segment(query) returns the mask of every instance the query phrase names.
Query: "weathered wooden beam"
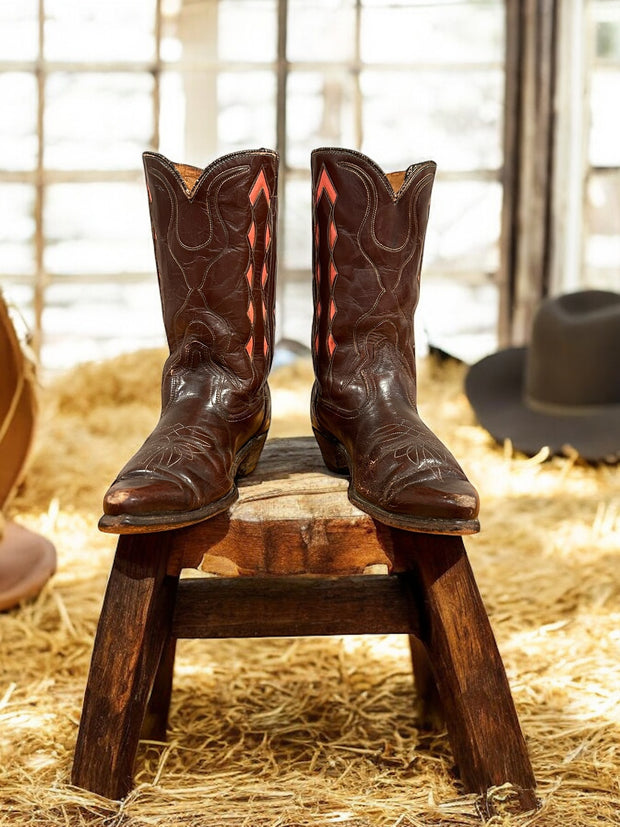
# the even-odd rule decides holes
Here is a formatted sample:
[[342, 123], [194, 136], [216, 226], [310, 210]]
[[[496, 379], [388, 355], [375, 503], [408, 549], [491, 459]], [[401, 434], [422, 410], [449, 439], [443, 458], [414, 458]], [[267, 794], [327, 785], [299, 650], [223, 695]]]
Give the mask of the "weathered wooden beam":
[[553, 237], [552, 212], [555, 159], [555, 103], [558, 42], [558, 0], [506, 0], [506, 68], [504, 122], [504, 160], [503, 178], [504, 196], [502, 218], [502, 246], [500, 254], [500, 292], [499, 341], [502, 346], [523, 344], [528, 341], [533, 316], [540, 301], [549, 292]]
[[349, 577], [302, 577], [246, 578], [211, 578], [189, 579], [180, 583], [172, 630], [174, 637], [185, 638], [278, 637], [354, 634], [384, 634], [395, 633], [418, 634], [419, 628], [417, 609], [405, 581], [400, 576], [362, 575]]

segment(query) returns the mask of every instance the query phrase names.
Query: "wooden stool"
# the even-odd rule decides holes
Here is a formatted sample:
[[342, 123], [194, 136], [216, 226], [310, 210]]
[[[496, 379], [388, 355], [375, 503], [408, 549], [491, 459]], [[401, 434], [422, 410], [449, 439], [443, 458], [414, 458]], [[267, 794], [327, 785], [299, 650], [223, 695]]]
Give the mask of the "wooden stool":
[[[269, 440], [254, 474], [241, 481], [239, 501], [226, 513], [187, 528], [155, 533], [120, 536], [97, 630], [76, 749], [72, 783], [116, 800], [131, 790], [133, 766], [140, 734], [163, 741], [167, 727], [176, 639], [405, 633], [410, 636], [414, 675], [425, 720], [436, 720], [439, 703], [463, 782], [468, 790], [484, 794], [490, 787], [510, 782], [517, 788], [519, 805], [524, 810], [536, 807], [535, 781], [500, 655], [460, 537], [405, 532], [379, 524], [349, 503], [346, 494], [347, 481], [326, 471], [313, 437]], [[182, 568], [199, 568], [221, 576], [179, 579]], [[379, 566], [390, 574], [374, 574]]]

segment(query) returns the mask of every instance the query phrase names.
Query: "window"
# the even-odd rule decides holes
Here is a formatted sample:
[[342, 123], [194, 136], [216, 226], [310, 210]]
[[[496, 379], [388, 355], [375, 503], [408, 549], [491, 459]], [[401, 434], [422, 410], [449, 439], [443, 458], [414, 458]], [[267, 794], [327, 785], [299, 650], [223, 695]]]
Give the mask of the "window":
[[[164, 343], [141, 161], [142, 150], [155, 147], [172, 159], [202, 166], [221, 154], [252, 146], [276, 147], [281, 153], [278, 336], [309, 342], [311, 309], [310, 150], [319, 145], [338, 145], [361, 149], [389, 172], [430, 157], [439, 163], [425, 252], [421, 305], [415, 320], [433, 343], [467, 358], [476, 358], [496, 347], [501, 261], [506, 9], [499, 0], [151, 0], [24, 0], [0, 4], [0, 88], [4, 103], [0, 134], [0, 279], [33, 331], [45, 369], [57, 370], [78, 361]], [[589, 27], [563, 36], [589, 38], [594, 47], [582, 63], [591, 109], [588, 160], [576, 173], [585, 222], [579, 283], [617, 286], [620, 251], [620, 161], [615, 110], [620, 74], [620, 0], [587, 0]]]
[[620, 98], [620, 2], [616, 0], [598, 0], [591, 4], [588, 32], [591, 66], [589, 98], [590, 104], [590, 129], [587, 149], [588, 165], [586, 173], [586, 207], [584, 249], [584, 280], [587, 285], [620, 291], [620, 116], [616, 103]]

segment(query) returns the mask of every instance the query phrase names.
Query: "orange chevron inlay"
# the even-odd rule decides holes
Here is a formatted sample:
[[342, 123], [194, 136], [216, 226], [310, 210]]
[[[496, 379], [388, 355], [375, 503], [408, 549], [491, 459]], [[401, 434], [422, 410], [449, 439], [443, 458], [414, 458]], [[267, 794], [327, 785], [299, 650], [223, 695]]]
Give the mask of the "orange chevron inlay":
[[268, 205], [270, 202], [270, 194], [263, 168], [261, 168], [250, 191], [249, 197], [252, 205], [254, 206], [261, 192], [265, 193], [264, 194]]
[[326, 191], [332, 203], [335, 203], [337, 196], [337, 192], [325, 167], [323, 166], [320, 173], [316, 191], [315, 203], [318, 203], [323, 192]]
[[[250, 337], [246, 345], [246, 350], [250, 358], [253, 358], [255, 347], [255, 331], [254, 324], [258, 305], [255, 305], [253, 292], [254, 284], [254, 267], [256, 263], [254, 259], [257, 237], [257, 227], [253, 217], [247, 235], [252, 252], [250, 266], [246, 274], [250, 291], [247, 315], [251, 326]], [[265, 174], [264, 168], [261, 168], [249, 192], [249, 200], [253, 209], [262, 192], [264, 196], [269, 209], [270, 207], [271, 195]], [[272, 240], [270, 226], [266, 222], [264, 237], [264, 255], [268, 249]], [[266, 263], [264, 261], [261, 273], [261, 286], [263, 290], [269, 274]], [[266, 358], [269, 348], [267, 338], [267, 332], [265, 331], [263, 337], [263, 350]], [[266, 324], [267, 311], [263, 295], [262, 308], [263, 320]]]
[[[327, 228], [328, 243], [330, 254], [330, 259], [328, 267], [328, 273], [330, 288], [329, 319], [329, 330], [326, 343], [329, 354], [332, 356], [336, 347], [336, 342], [331, 329], [333, 320], [337, 311], [334, 296], [334, 283], [338, 274], [333, 257], [333, 253], [338, 234], [334, 218], [334, 208], [338, 195], [335, 187], [324, 164], [320, 171], [315, 193], [315, 207], [317, 207], [324, 191], [331, 203], [331, 208]], [[316, 279], [320, 291], [321, 271], [319, 260], [320, 237], [319, 232], [319, 223], [316, 219], [314, 239], [316, 252], [315, 260], [316, 264]], [[317, 300], [316, 315], [317, 321], [320, 325], [321, 309], [321, 303]], [[317, 336], [314, 343], [315, 349], [318, 353], [319, 343], [319, 337]]]
[[329, 226], [329, 243], [332, 250], [334, 248], [337, 237], [337, 232], [335, 224], [332, 220]]

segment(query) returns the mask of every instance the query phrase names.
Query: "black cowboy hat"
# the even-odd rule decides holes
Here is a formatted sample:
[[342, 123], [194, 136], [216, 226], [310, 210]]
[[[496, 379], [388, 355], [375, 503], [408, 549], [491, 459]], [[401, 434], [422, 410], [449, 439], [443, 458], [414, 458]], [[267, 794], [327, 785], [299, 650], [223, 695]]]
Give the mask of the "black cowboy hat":
[[470, 368], [465, 381], [465, 391], [481, 425], [500, 443], [509, 438], [516, 449], [533, 456], [546, 446], [552, 454], [562, 454], [570, 447], [587, 460], [614, 463], [620, 461], [620, 294], [602, 290], [586, 290], [543, 300], [534, 317], [530, 346], [504, 349], [481, 360]]

